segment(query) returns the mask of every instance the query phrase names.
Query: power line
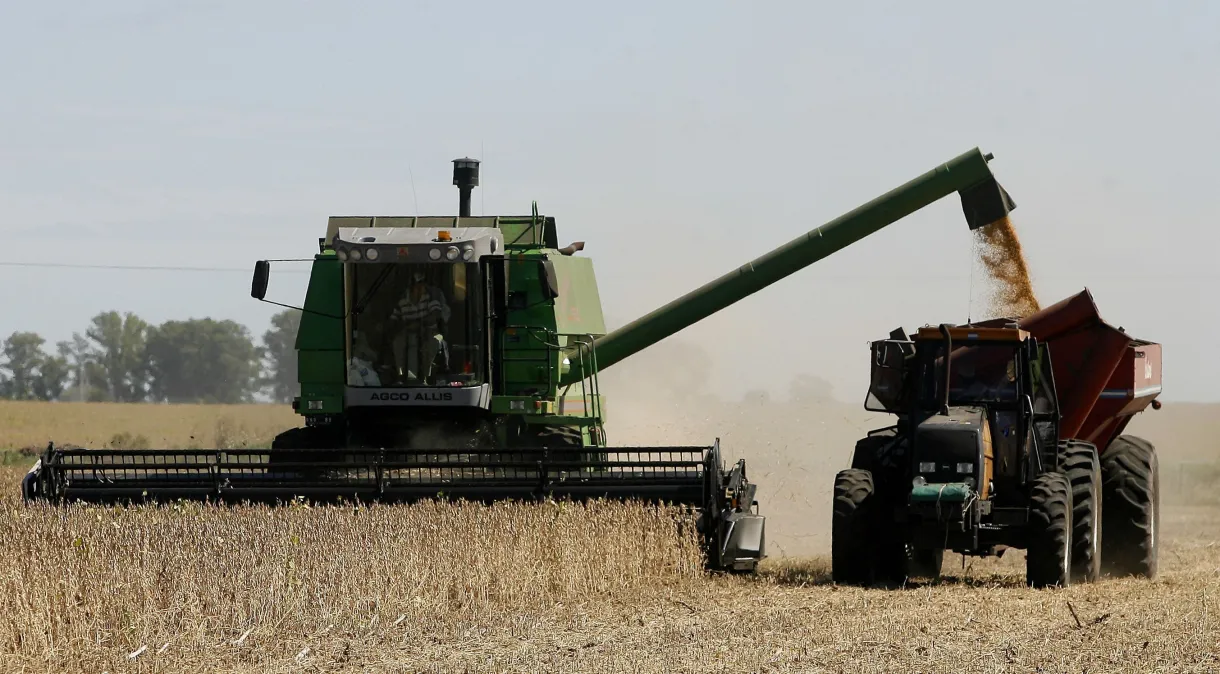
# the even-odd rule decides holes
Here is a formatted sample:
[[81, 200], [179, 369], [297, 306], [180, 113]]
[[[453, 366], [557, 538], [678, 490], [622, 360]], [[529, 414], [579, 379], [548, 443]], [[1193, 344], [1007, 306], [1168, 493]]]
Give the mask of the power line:
[[[253, 269], [230, 267], [201, 267], [179, 266], [129, 265], [83, 264], [43, 262], [22, 262], [0, 261], [0, 266], [9, 267], [28, 267], [103, 270], [167, 271], [242, 273], [251, 274]], [[302, 270], [281, 270], [276, 273], [308, 273]]]

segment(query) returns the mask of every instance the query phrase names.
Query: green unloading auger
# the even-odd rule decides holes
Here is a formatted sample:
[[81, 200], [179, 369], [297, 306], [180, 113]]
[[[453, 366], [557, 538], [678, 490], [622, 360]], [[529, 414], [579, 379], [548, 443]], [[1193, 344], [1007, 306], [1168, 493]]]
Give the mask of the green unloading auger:
[[[959, 193], [968, 227], [972, 231], [997, 221], [1016, 208], [1015, 203], [995, 179], [987, 163], [994, 157], [975, 148], [787, 243], [592, 342], [598, 370], [602, 370], [816, 262], [955, 192]], [[573, 367], [561, 382], [566, 385], [577, 382], [594, 373], [582, 371], [577, 363], [593, 361], [573, 358]]]

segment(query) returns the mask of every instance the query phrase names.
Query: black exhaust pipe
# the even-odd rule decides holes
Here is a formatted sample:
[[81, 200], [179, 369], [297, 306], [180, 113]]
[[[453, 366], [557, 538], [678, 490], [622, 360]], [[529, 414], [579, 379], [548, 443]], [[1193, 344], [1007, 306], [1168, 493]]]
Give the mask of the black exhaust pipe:
[[459, 217], [470, 217], [470, 199], [473, 188], [479, 185], [479, 160], [467, 158], [453, 159], [453, 184], [459, 187], [460, 196], [459, 209]]

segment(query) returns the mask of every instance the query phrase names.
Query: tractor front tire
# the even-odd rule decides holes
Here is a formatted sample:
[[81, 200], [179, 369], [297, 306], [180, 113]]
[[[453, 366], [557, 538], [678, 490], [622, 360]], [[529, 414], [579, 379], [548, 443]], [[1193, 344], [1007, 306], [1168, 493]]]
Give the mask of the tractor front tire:
[[869, 584], [873, 581], [875, 560], [873, 558], [875, 539], [883, 533], [878, 525], [873, 477], [870, 471], [858, 469], [848, 469], [839, 472], [835, 479], [833, 495], [832, 538], [832, 580], [837, 583], [859, 585]]
[[1072, 531], [1072, 490], [1069, 481], [1062, 473], [1048, 472], [1037, 476], [1033, 482], [1030, 495], [1028, 533], [1026, 554], [1027, 582], [1031, 587], [1040, 588], [1057, 585], [1064, 587], [1069, 586], [1071, 577]]
[[1060, 444], [1060, 459], [1062, 467], [1072, 489], [1072, 569], [1071, 574], [1073, 582], [1095, 582], [1101, 575], [1101, 554], [1103, 503], [1101, 466], [1095, 446], [1089, 443], [1069, 440]]
[[1130, 435], [1121, 435], [1112, 442], [1101, 457], [1102, 489], [1105, 507], [1105, 517], [1103, 521], [1102, 569], [1105, 574], [1117, 576], [1133, 575], [1152, 578], [1156, 575], [1158, 563], [1159, 510], [1159, 468], [1154, 446], [1142, 438]]

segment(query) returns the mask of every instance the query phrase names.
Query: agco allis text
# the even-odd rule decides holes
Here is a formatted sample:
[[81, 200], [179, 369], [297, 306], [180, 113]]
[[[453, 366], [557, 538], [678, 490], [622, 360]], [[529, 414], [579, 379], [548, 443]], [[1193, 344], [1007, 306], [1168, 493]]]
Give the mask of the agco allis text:
[[370, 395], [370, 400], [385, 401], [416, 402], [414, 401], [427, 402], [438, 402], [453, 401], [453, 396], [452, 392], [446, 391], [436, 391], [432, 392], [406, 392], [402, 393], [396, 392], [377, 392]]

